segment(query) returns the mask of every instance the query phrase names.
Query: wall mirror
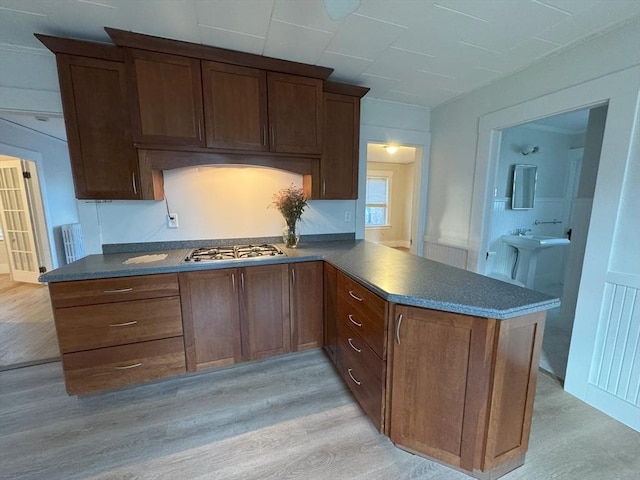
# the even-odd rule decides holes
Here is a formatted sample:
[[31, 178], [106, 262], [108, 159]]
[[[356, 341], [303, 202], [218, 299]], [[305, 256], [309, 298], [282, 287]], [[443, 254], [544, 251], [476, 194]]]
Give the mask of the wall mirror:
[[537, 168], [535, 165], [531, 165], [515, 164], [513, 168], [512, 206], [512, 210], [521, 210], [532, 209], [534, 205], [535, 190], [536, 186]]

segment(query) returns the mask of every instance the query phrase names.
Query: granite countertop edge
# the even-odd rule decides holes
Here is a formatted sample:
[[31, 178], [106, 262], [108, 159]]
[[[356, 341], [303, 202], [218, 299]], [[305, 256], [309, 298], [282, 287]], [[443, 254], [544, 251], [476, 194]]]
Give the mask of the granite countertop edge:
[[[388, 248], [360, 240], [344, 242], [326, 242], [293, 250], [283, 248], [288, 255], [278, 257], [256, 260], [238, 260], [216, 263], [188, 263], [183, 261], [190, 250], [182, 249], [167, 252], [167, 258], [158, 262], [153, 267], [149, 264], [139, 264], [123, 265], [123, 260], [141, 254], [157, 254], [157, 251], [147, 252], [114, 253], [90, 256], [68, 265], [44, 274], [40, 278], [40, 282], [60, 282], [155, 274], [187, 272], [275, 264], [286, 264], [319, 260], [327, 261], [339, 270], [366, 286], [387, 301], [399, 304], [501, 320], [554, 308], [560, 305], [560, 301], [556, 298], [531, 290], [524, 292], [518, 287], [493, 280], [489, 281], [486, 277], [418, 257], [412, 256], [409, 263], [420, 263], [419, 267], [425, 269], [435, 266], [453, 272], [464, 272], [477, 282], [477, 287], [501, 285], [523, 296], [517, 306], [501, 308], [482, 307], [477, 300], [475, 305], [457, 301], [453, 302], [440, 299], [436, 295], [414, 294], [404, 294], [401, 288], [386, 289], [375, 281], [387, 267], [373, 267], [375, 273], [371, 273], [371, 262], [364, 262], [364, 257], [370, 254], [384, 252], [394, 256], [393, 260], [402, 264], [408, 254], [402, 252], [382, 250]], [[427, 279], [434, 274], [420, 271]], [[493, 291], [486, 294], [486, 298], [491, 298]], [[360, 262], [368, 264], [364, 267], [360, 267]], [[529, 302], [526, 297], [532, 297]]]

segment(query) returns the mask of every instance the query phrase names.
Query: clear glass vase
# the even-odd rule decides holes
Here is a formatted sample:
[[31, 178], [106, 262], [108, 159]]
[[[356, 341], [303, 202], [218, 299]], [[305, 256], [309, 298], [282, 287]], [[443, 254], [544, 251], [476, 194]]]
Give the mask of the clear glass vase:
[[283, 232], [283, 241], [286, 247], [291, 248], [296, 248], [298, 244], [300, 236], [296, 228], [296, 224], [295, 223], [289, 224], [284, 227]]

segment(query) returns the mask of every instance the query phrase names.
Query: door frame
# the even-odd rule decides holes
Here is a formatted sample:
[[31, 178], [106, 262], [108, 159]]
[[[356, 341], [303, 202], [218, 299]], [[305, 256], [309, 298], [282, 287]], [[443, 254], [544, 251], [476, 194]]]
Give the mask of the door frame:
[[361, 125], [360, 140], [360, 150], [358, 188], [359, 194], [356, 204], [355, 214], [356, 218], [356, 239], [364, 239], [365, 200], [367, 165], [367, 143], [387, 144], [391, 143], [404, 146], [408, 146], [416, 148], [414, 168], [414, 176], [411, 233], [412, 238], [411, 252], [419, 256], [424, 256], [424, 241], [426, 226], [429, 160], [431, 137], [430, 133], [425, 132], [367, 125]]
[[52, 234], [52, 229], [50, 223], [51, 213], [48, 204], [43, 200], [47, 197], [45, 180], [42, 176], [43, 164], [41, 153], [16, 147], [2, 143], [0, 143], [0, 155], [4, 155], [16, 158], [23, 161], [31, 162], [35, 168], [31, 173], [32, 175], [31, 196], [29, 205], [29, 209], [34, 226], [34, 234], [36, 238], [36, 247], [40, 260], [41, 265], [45, 266], [48, 272], [54, 268], [53, 259], [53, 254], [56, 250], [55, 240]]
[[494, 186], [500, 143], [501, 129], [574, 110], [608, 104], [608, 111], [594, 196], [590, 224], [584, 258], [590, 261], [584, 262], [577, 302], [575, 323], [571, 343], [565, 383], [565, 390], [619, 420], [614, 406], [604, 401], [594, 402], [589, 392], [590, 386], [589, 377], [593, 361], [599, 321], [593, 317], [598, 317], [604, 301], [604, 290], [613, 243], [621, 196], [616, 197], [610, 192], [620, 192], [633, 146], [633, 135], [638, 107], [640, 67], [635, 66], [483, 116], [480, 120], [469, 237], [470, 241], [467, 269], [479, 272], [484, 270], [485, 257], [481, 252], [488, 251]]

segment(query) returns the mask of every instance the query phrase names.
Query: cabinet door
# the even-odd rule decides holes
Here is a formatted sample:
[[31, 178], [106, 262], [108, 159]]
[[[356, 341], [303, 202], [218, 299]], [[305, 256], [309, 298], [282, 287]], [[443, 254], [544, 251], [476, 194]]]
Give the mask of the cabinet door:
[[191, 58], [132, 49], [127, 51], [127, 67], [130, 71], [132, 86], [135, 93], [131, 109], [134, 140], [141, 143], [173, 145], [202, 145], [202, 123], [203, 115], [200, 61]]
[[411, 307], [397, 307], [393, 346], [392, 389], [390, 438], [395, 443], [467, 470], [472, 470], [477, 440], [476, 434], [483, 425], [480, 419], [481, 404], [486, 406], [488, 375], [484, 369], [490, 362], [486, 356], [490, 354], [492, 343], [488, 341], [487, 327], [492, 324], [490, 320], [468, 316]]
[[256, 69], [213, 62], [202, 61], [202, 73], [206, 138], [206, 146], [211, 147], [250, 150], [268, 150], [266, 72]]
[[360, 99], [352, 96], [332, 93], [324, 93], [324, 142], [320, 168], [321, 177], [320, 198], [325, 199], [358, 199], [359, 132], [359, 119]]
[[297, 351], [314, 348], [320, 348], [323, 344], [323, 271], [322, 262], [304, 262], [289, 265], [291, 286], [290, 290], [291, 304], [291, 351]]
[[241, 309], [242, 313], [242, 351], [244, 360], [249, 360], [290, 352], [289, 292], [288, 269], [287, 264], [257, 266], [243, 269], [240, 274], [242, 293]]
[[325, 262], [324, 265], [324, 347], [329, 356], [336, 365], [338, 365], [337, 354], [337, 269], [331, 265]]
[[57, 61], [60, 85], [76, 198], [81, 199], [140, 199], [141, 195], [138, 186], [139, 176], [137, 156], [133, 145], [128, 107], [124, 65], [120, 62], [58, 54]]
[[213, 367], [231, 364], [241, 361], [240, 323], [238, 301], [238, 287], [239, 277], [237, 269], [225, 269], [183, 273], [179, 274], [187, 365], [187, 371], [191, 372]]
[[271, 151], [284, 153], [321, 154], [322, 144], [322, 80], [278, 73], [267, 72], [269, 124]]

